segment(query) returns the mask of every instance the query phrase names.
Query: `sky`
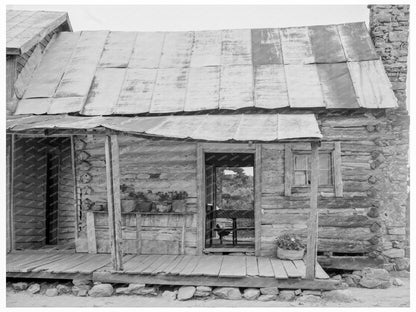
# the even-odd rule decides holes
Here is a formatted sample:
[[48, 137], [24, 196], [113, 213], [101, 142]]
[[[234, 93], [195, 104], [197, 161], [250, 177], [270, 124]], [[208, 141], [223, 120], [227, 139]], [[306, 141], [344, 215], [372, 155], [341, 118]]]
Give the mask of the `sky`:
[[214, 5], [178, 6], [157, 6], [143, 5], [139, 6], [123, 5], [84, 6], [66, 5], [8, 5], [8, 9], [67, 11], [74, 31], [85, 30], [108, 30], [141, 31], [208, 30], [232, 28], [266, 28], [311, 25], [336, 24], [350, 22], [364, 21], [368, 24], [368, 18], [369, 12], [366, 5], [258, 5], [232, 5], [222, 6]]

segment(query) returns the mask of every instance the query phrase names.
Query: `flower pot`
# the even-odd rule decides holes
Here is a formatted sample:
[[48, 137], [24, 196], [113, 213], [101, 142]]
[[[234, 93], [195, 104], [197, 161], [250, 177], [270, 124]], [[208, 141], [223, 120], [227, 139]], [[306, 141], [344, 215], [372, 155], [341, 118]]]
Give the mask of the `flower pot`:
[[170, 212], [172, 208], [172, 204], [167, 202], [158, 202], [160, 203], [156, 203], [156, 210], [157, 212], [166, 213]]
[[302, 260], [305, 253], [305, 249], [297, 250], [290, 250], [284, 249], [277, 247], [277, 258], [284, 260]]
[[135, 211], [137, 203], [135, 199], [122, 199], [121, 202], [121, 208], [122, 212], [131, 212]]
[[150, 212], [152, 208], [152, 202], [148, 201], [139, 201], [137, 204], [138, 211], [143, 212]]
[[180, 199], [182, 200], [173, 200], [172, 203], [172, 211], [175, 212], [185, 212], [186, 204], [186, 200]]

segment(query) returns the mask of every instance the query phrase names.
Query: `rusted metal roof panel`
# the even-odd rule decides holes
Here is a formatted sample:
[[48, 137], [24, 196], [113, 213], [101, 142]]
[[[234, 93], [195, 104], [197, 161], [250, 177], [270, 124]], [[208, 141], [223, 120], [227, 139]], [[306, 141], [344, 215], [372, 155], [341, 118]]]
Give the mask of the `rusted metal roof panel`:
[[331, 63], [346, 62], [346, 59], [336, 25], [326, 25], [324, 26], [314, 26], [308, 27], [311, 41], [312, 50], [316, 63]]
[[349, 62], [348, 66], [357, 98], [360, 106], [367, 108], [374, 108], [397, 107], [397, 100], [393, 92], [386, 73], [385, 73], [383, 65], [381, 61], [377, 60], [375, 61], [353, 62]]
[[101, 67], [115, 67], [124, 68], [128, 66], [133, 49], [135, 45], [137, 34], [138, 33], [134, 32], [112, 31], [107, 37], [104, 48], [102, 51], [102, 53], [99, 65]]
[[283, 57], [284, 64], [310, 64], [315, 63], [315, 58], [313, 54], [309, 32], [307, 27], [294, 27], [292, 28], [284, 28], [280, 30], [280, 34], [282, 47]]
[[325, 103], [324, 103], [321, 85], [317, 71], [316, 64], [309, 64], [307, 65], [300, 64], [296, 65], [286, 65], [285, 70], [290, 106], [299, 108], [304, 107], [325, 107]]
[[253, 63], [255, 66], [273, 64], [283, 64], [282, 54], [282, 50], [279, 29], [253, 29], [251, 32], [252, 39], [252, 43]]
[[49, 34], [59, 27], [66, 23], [68, 30], [72, 30], [71, 29], [67, 12], [35, 11], [13, 10], [6, 10], [6, 17], [7, 22], [6, 27], [6, 54], [19, 55], [24, 54], [41, 41]]
[[[323, 107], [334, 109], [365, 107], [370, 108], [387, 108], [396, 106], [390, 83], [383, 73], [382, 63], [377, 57], [364, 23], [271, 29], [206, 31], [188, 32], [109, 32], [105, 31], [72, 33], [60, 33], [46, 50], [23, 95], [23, 99], [45, 98], [50, 100], [20, 102], [15, 114], [42, 113], [50, 114], [63, 113], [77, 113], [91, 116], [121, 114], [163, 114], [223, 109], [234, 110], [249, 108], [277, 109], [285, 107], [302, 108]], [[368, 96], [361, 94], [370, 88], [359, 85], [363, 83], [377, 85]], [[383, 76], [378, 83], [366, 75]], [[372, 66], [353, 64], [369, 61], [375, 62]], [[44, 108], [38, 107], [42, 103], [49, 106]], [[24, 88], [19, 88], [20, 96]]]
[[255, 67], [255, 106], [261, 108], [268, 108], [270, 109], [290, 106], [289, 102], [288, 95], [285, 72], [283, 65], [271, 64], [273, 65], [263, 65]]
[[338, 30], [344, 50], [346, 56], [348, 61], [358, 61], [375, 60], [380, 59], [376, 52], [373, 45], [372, 41], [367, 30], [364, 22], [359, 23], [351, 23], [347, 24], [337, 25]]
[[56, 89], [60, 82], [62, 77], [65, 73], [66, 67], [70, 60], [73, 52], [74, 51], [81, 33], [62, 32], [55, 35], [53, 40], [46, 51], [41, 62], [35, 71], [32, 79], [24, 94], [24, 98], [53, 97]]
[[166, 138], [186, 139], [208, 141], [261, 141], [268, 142], [295, 139], [311, 139], [318, 140], [322, 138], [317, 122], [313, 114], [247, 114], [243, 115], [207, 115], [185, 116], [141, 117], [85, 117], [61, 115], [53, 116], [37, 116], [17, 118], [11, 118], [7, 120], [7, 129], [11, 131], [20, 131], [38, 129], [91, 129], [102, 127], [113, 130], [155, 137]]
[[346, 63], [334, 63], [332, 64], [318, 64], [316, 65], [321, 83], [324, 101], [327, 108], [331, 108], [335, 109], [340, 108], [359, 108], [355, 92], [348, 67]]

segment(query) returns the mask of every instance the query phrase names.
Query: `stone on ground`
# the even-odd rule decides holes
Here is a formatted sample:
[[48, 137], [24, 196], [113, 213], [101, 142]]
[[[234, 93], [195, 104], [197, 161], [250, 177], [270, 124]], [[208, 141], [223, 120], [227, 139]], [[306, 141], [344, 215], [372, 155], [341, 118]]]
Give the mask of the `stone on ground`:
[[294, 294], [297, 296], [301, 294], [302, 292], [302, 290], [300, 289], [298, 289], [294, 291]]
[[57, 289], [55, 288], [50, 288], [46, 290], [45, 295], [50, 297], [57, 296], [59, 295], [57, 294], [59, 294]]
[[212, 289], [211, 287], [207, 286], [197, 286], [196, 289], [194, 296], [195, 297], [206, 297], [210, 296]]
[[298, 302], [302, 304], [306, 304], [305, 303], [311, 304], [320, 303], [321, 299], [321, 297], [320, 296], [312, 295], [304, 295], [303, 293], [301, 297], [300, 295], [297, 299], [297, 303]]
[[408, 258], [396, 258], [395, 260], [394, 258], [395, 267], [397, 271], [408, 270], [410, 266], [410, 259]]
[[390, 285], [390, 276], [387, 270], [383, 269], [365, 268], [362, 271], [362, 278], [359, 282], [359, 285], [366, 288], [388, 288]]
[[210, 292], [212, 291], [212, 287], [206, 286], [197, 286], [196, 289], [196, 291], [206, 292]]
[[118, 295], [130, 295], [130, 288], [128, 287], [119, 287], [115, 289], [115, 294]]
[[19, 283], [14, 283], [12, 284], [12, 288], [15, 290], [26, 290], [28, 287], [28, 283], [24, 282], [17, 282]]
[[177, 293], [174, 291], [169, 291], [167, 290], [162, 293], [162, 297], [163, 297], [169, 300], [176, 300], [177, 296]]
[[331, 278], [334, 280], [341, 280], [342, 278], [342, 276], [338, 274], [334, 276]]
[[260, 291], [262, 295], [278, 295], [279, 293], [279, 289], [276, 287], [267, 287], [263, 288], [260, 288]]
[[294, 299], [295, 298], [295, 294], [294, 291], [290, 290], [281, 290], [279, 293], [279, 299], [282, 300], [289, 301]]
[[192, 286], [181, 286], [178, 291], [177, 298], [179, 301], [183, 301], [188, 300], [192, 298], [196, 290], [196, 288]]
[[140, 284], [134, 284], [137, 286], [128, 286], [130, 287], [128, 288], [133, 287], [133, 291], [132, 289], [131, 292], [132, 294], [145, 295], [149, 295], [154, 296], [158, 295], [158, 287], [154, 286], [139, 287]]
[[277, 299], [277, 295], [262, 295], [260, 296], [259, 296], [257, 300], [260, 301], [264, 302], [269, 301], [275, 301]]
[[325, 300], [336, 302], [352, 302], [356, 299], [354, 299], [350, 290], [346, 289], [347, 290], [335, 290], [324, 292], [322, 296]]
[[242, 298], [241, 293], [239, 289], [234, 287], [220, 287], [213, 290], [213, 294], [220, 298], [224, 299], [235, 300], [239, 300]]
[[397, 278], [393, 278], [392, 283], [393, 285], [398, 286], [403, 286], [404, 284], [404, 283], [401, 279]]
[[81, 285], [77, 286], [73, 286], [72, 289], [72, 294], [75, 296], [82, 297], [86, 297], [88, 295], [88, 291], [92, 288], [91, 287], [90, 285]]
[[322, 292], [319, 290], [304, 290], [303, 293], [304, 296], [308, 295], [321, 296]]
[[40, 285], [37, 283], [33, 283], [35, 284], [30, 285], [27, 289], [28, 292], [34, 294], [40, 292]]
[[87, 285], [92, 285], [92, 281], [87, 279], [73, 279], [72, 282], [74, 286]]
[[108, 297], [112, 295], [114, 291], [114, 290], [111, 284], [100, 284], [92, 287], [88, 292], [89, 296], [96, 297]]
[[244, 290], [243, 297], [248, 300], [256, 300], [260, 295], [260, 290], [256, 288], [248, 288]]
[[60, 284], [56, 286], [56, 288], [58, 291], [59, 295], [64, 294], [70, 294], [72, 292], [71, 287], [70, 287], [66, 285]]

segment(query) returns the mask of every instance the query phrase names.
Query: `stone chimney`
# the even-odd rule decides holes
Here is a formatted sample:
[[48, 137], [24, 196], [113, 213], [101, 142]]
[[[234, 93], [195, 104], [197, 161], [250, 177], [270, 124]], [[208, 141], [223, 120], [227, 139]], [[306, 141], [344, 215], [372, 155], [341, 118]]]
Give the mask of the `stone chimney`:
[[399, 104], [400, 110], [407, 111], [406, 102], [406, 87], [408, 52], [409, 16], [409, 5], [368, 5], [370, 12], [370, 34], [373, 40], [377, 52], [380, 56], [384, 64], [386, 72], [391, 82]]

